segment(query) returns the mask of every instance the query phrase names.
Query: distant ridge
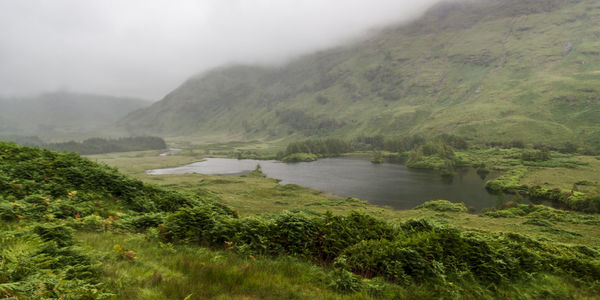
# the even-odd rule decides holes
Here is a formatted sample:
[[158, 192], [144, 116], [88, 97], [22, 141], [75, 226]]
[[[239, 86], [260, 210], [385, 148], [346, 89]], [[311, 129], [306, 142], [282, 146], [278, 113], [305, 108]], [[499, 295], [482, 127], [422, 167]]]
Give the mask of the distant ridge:
[[22, 135], [68, 133], [78, 133], [97, 130], [112, 124], [132, 111], [150, 105], [151, 102], [133, 98], [129, 98], [66, 92], [53, 92], [30, 98], [0, 98], [0, 134], [11, 134]]

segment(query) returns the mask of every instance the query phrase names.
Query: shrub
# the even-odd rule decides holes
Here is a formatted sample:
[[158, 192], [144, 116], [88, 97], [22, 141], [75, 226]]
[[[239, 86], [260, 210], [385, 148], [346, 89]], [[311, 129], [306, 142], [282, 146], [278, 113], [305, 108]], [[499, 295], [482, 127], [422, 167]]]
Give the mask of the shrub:
[[449, 211], [452, 212], [467, 212], [468, 210], [464, 203], [453, 203], [447, 200], [432, 200], [424, 203], [414, 208], [417, 209], [427, 209], [435, 211], [445, 212]]
[[362, 288], [362, 281], [360, 277], [346, 270], [342, 269], [335, 269], [329, 274], [329, 281], [328, 286], [333, 289], [339, 292], [344, 293], [352, 293], [360, 291]]
[[456, 149], [467, 149], [468, 145], [468, 144], [465, 138], [459, 136], [447, 134], [441, 134], [437, 139], [450, 146]]
[[127, 229], [133, 231], [138, 231], [158, 226], [160, 224], [164, 223], [165, 216], [164, 213], [145, 213], [147, 214], [133, 215], [126, 215], [121, 217], [115, 221], [115, 225], [119, 227]]
[[270, 231], [273, 226], [272, 221], [250, 216], [249, 218], [245, 218], [240, 221], [239, 230], [236, 234], [233, 240], [238, 244], [243, 245], [243, 250], [247, 249], [253, 253], [264, 254], [271, 253], [272, 246], [270, 244]]
[[324, 218], [319, 221], [314, 256], [323, 261], [331, 261], [340, 255], [346, 248], [363, 240], [378, 240], [384, 238], [392, 239], [398, 234], [398, 230], [384, 221], [362, 213], [353, 212], [346, 216], [335, 216], [330, 213], [325, 214]]
[[401, 229], [408, 232], [416, 232], [431, 231], [433, 230], [435, 225], [429, 221], [425, 219], [411, 219], [401, 224]]
[[287, 162], [308, 162], [317, 160], [319, 158], [315, 155], [310, 153], [295, 153], [285, 156], [282, 160], [282, 161]]
[[380, 164], [384, 162], [384, 158], [383, 154], [379, 151], [374, 151], [371, 159], [370, 162], [376, 164]]
[[476, 172], [483, 180], [490, 172], [490, 171], [487, 167], [483, 166], [479, 166], [481, 167], [477, 168]]
[[43, 240], [48, 242], [51, 241], [55, 242], [59, 247], [69, 246], [74, 244], [73, 237], [71, 229], [67, 227], [62, 225], [41, 224], [37, 225], [33, 228], [33, 232], [37, 234]]
[[347, 263], [351, 271], [365, 277], [369, 278], [377, 276], [382, 276], [389, 280], [399, 283], [406, 283], [410, 280], [410, 276], [415, 274], [406, 274], [405, 268], [411, 271], [413, 270], [417, 272], [424, 270], [423, 266], [429, 263], [417, 253], [409, 249], [405, 249], [398, 247], [388, 240], [371, 241], [362, 241], [348, 248], [344, 253], [347, 258]]
[[[214, 236], [210, 235], [217, 226], [217, 223], [222, 223], [222, 219], [227, 218], [205, 207], [196, 206], [194, 207], [190, 207], [182, 208], [168, 216], [165, 221], [165, 228], [167, 229], [165, 238], [170, 241], [180, 241], [200, 243], [200, 244], [209, 245], [214, 241]], [[229, 238], [230, 241], [233, 236], [233, 233]]]
[[541, 150], [531, 150], [523, 151], [522, 154], [521, 159], [524, 161], [532, 161], [537, 162], [542, 161], [546, 161], [550, 160], [550, 153], [547, 149], [543, 149]]
[[559, 152], [563, 153], [567, 153], [571, 154], [572, 153], [576, 153], [578, 149], [578, 146], [575, 144], [570, 142], [566, 142], [560, 147], [559, 148]]
[[12, 221], [17, 219], [17, 215], [13, 209], [13, 207], [9, 202], [4, 200], [0, 197], [0, 220], [7, 221]]
[[474, 236], [465, 235], [454, 229], [426, 225], [432, 230], [421, 230], [413, 233], [403, 240], [391, 241], [386, 240], [374, 241], [363, 241], [349, 248], [344, 252], [350, 269], [357, 273], [368, 277], [375, 276], [382, 276], [389, 280], [400, 283], [418, 282], [445, 282], [447, 276], [451, 276], [470, 274], [475, 278], [483, 282], [491, 283], [515, 278], [540, 269], [541, 258], [523, 247], [519, 248], [516, 242], [505, 240], [489, 240]]
[[423, 155], [430, 156], [438, 153], [439, 152], [438, 145], [435, 144], [430, 142], [422, 146], [421, 145], [421, 150], [423, 154]]
[[315, 219], [304, 213], [298, 213], [284, 212], [273, 219], [269, 233], [269, 239], [273, 248], [273, 253], [284, 253], [308, 257], [314, 250], [312, 246], [316, 244], [317, 230]]
[[76, 220], [72, 222], [72, 226], [77, 229], [85, 230], [90, 231], [96, 231], [101, 232], [107, 230], [108, 223], [101, 217], [97, 215], [89, 215], [82, 218]]

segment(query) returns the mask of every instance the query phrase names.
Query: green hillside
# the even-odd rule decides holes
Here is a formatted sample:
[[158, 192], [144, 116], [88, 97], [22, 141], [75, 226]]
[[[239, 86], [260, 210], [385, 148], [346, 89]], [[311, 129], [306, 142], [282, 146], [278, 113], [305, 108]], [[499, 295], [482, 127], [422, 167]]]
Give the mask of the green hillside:
[[432, 8], [420, 19], [410, 24], [390, 27], [358, 43], [305, 56], [279, 68], [252, 66], [229, 66], [210, 71], [190, 79], [152, 106], [134, 112], [118, 122], [121, 128], [135, 134], [190, 135], [220, 134], [252, 138], [294, 136], [298, 138], [317, 135], [334, 136], [430, 134], [451, 133], [468, 137], [480, 142], [521, 140], [530, 143], [542, 142], [556, 144], [568, 141], [600, 148], [600, 130], [596, 124], [600, 114], [600, 40], [597, 22], [600, 18], [600, 2], [589, 0], [503, 0], [499, 1], [472, 1], [445, 3]]
[[149, 102], [139, 99], [64, 92], [54, 92], [31, 98], [0, 98], [0, 135], [49, 135], [87, 132], [101, 129], [110, 125], [132, 111], [149, 105]]

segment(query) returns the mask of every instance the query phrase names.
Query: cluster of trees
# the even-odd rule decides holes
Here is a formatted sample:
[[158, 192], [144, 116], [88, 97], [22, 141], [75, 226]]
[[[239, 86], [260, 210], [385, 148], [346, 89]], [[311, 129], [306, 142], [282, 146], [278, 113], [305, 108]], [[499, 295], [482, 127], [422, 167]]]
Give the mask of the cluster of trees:
[[277, 111], [276, 113], [281, 123], [286, 124], [295, 130], [300, 131], [307, 135], [315, 135], [326, 134], [345, 125], [345, 122], [339, 122], [335, 119], [323, 116], [314, 116], [298, 109], [293, 109], [289, 110], [285, 110]]
[[384, 137], [383, 135], [367, 136], [359, 136], [351, 141], [351, 148], [355, 151], [363, 151], [376, 150], [394, 152], [400, 153], [413, 150], [427, 143], [428, 141], [441, 142], [450, 146], [456, 149], [466, 149], [468, 145], [467, 141], [462, 137], [454, 135], [443, 134], [431, 139], [427, 139], [421, 135], [417, 135], [398, 137]]
[[[374, 156], [371, 162], [378, 163], [385, 161], [397, 163], [404, 163], [407, 159], [414, 161], [420, 160], [424, 156], [439, 155], [440, 158], [447, 161], [444, 166], [454, 165], [454, 149], [464, 149], [468, 146], [467, 141], [463, 138], [458, 136], [443, 134], [428, 141], [421, 135], [387, 138], [382, 135], [368, 136], [360, 136], [348, 142], [341, 139], [334, 138], [324, 139], [312, 139], [288, 144], [286, 150], [277, 156], [285, 161], [308, 161], [316, 159], [318, 157], [326, 157], [337, 156], [345, 152], [360, 151], [374, 151]], [[380, 151], [386, 151], [395, 153], [397, 154], [384, 154]], [[432, 167], [424, 165], [420, 167]], [[303, 155], [307, 154], [311, 156]]]
[[443, 134], [439, 136], [435, 139], [455, 149], [467, 149], [468, 145], [468, 143], [466, 139], [462, 137], [454, 135], [447, 134]]
[[[343, 140], [334, 138], [322, 140], [314, 139], [298, 142], [290, 143], [283, 154], [285, 156], [296, 153], [305, 153], [314, 154], [318, 156], [335, 156], [345, 152], [358, 151], [385, 151], [397, 153], [414, 152], [420, 152], [420, 154], [427, 156], [438, 154], [443, 158], [453, 158], [453, 150], [459, 149], [460, 150], [468, 148], [469, 144], [465, 138], [460, 136], [449, 134], [444, 134], [431, 138], [427, 138], [418, 134], [417, 135], [398, 137], [386, 137], [382, 135], [366, 136], [359, 136], [347, 142]], [[557, 146], [538, 144], [533, 145], [533, 150], [527, 150], [523, 152], [522, 159], [526, 161], [545, 161], [550, 159], [550, 151], [554, 151], [565, 153], [595, 154], [594, 151], [582, 149], [572, 142], [567, 142]], [[532, 147], [519, 140], [515, 140], [508, 142], [488, 142], [485, 146], [504, 148], [508, 149], [513, 148], [526, 149]]]
[[540, 150], [527, 150], [523, 151], [521, 157], [523, 161], [532, 161], [536, 162], [543, 161], [547, 161], [551, 159], [550, 151], [547, 149], [544, 149]]
[[504, 142], [494, 141], [486, 143], [487, 147], [498, 148], [505, 148], [503, 149], [517, 148], [522, 149], [526, 147], [524, 142], [519, 140], [515, 140], [508, 142]]
[[437, 141], [439, 142], [429, 142], [419, 147], [417, 152], [421, 152], [423, 155], [427, 156], [438, 155], [442, 158], [450, 159], [454, 158], [455, 154], [454, 153], [454, 149], [449, 145], [445, 143]]
[[100, 154], [105, 153], [134, 151], [151, 150], [158, 150], [165, 149], [167, 146], [164, 140], [160, 137], [146, 136], [139, 137], [129, 137], [113, 139], [93, 138], [88, 139], [81, 142], [77, 142], [73, 141], [61, 143], [55, 143], [43, 144], [41, 147], [52, 150], [66, 152], [76, 152], [83, 155]]
[[4, 136], [0, 136], [0, 140], [3, 141], [10, 141], [16, 143], [20, 145], [29, 146], [39, 146], [43, 144], [44, 142], [37, 136], [30, 136], [10, 135], [6, 135]]
[[547, 151], [554, 151], [566, 154], [570, 154], [579, 153], [585, 155], [596, 155], [600, 152], [600, 148], [595, 148], [592, 146], [585, 144], [583, 146], [572, 142], [566, 142], [559, 144], [546, 144], [538, 143], [531, 145], [526, 145], [523, 141], [519, 140], [515, 140], [507, 142], [499, 142], [497, 141], [485, 143], [489, 147], [494, 147], [507, 149], [514, 148], [524, 149], [528, 148], [532, 148], [536, 150]]
[[353, 151], [348, 143], [341, 139], [335, 138], [330, 138], [326, 139], [311, 139], [303, 141], [289, 143], [286, 149], [281, 156], [287, 156], [298, 153], [303, 153], [314, 154], [318, 156], [323, 157], [337, 156], [343, 153]]

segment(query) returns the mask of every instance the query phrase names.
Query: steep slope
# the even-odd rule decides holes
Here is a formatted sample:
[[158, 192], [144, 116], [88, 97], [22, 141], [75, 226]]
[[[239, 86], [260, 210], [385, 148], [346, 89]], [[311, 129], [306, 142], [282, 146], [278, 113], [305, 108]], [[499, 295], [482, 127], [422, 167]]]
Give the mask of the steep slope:
[[600, 2], [589, 0], [485, 0], [442, 3], [433, 8], [417, 21], [407, 25], [388, 28], [377, 35], [356, 44], [320, 52], [300, 58], [281, 68], [271, 68], [255, 66], [233, 66], [220, 68], [190, 79], [154, 105], [132, 113], [117, 123], [129, 132], [176, 135], [197, 134], [243, 134], [247, 137], [313, 136], [318, 135], [333, 136], [431, 134], [446, 132], [466, 136], [478, 141], [503, 141], [522, 140], [532, 143], [562, 143], [568, 141], [600, 147], [600, 130], [597, 125], [600, 109], [600, 35], [597, 24], [600, 19]]
[[37, 134], [83, 132], [95, 130], [113, 123], [132, 111], [149, 105], [150, 103], [140, 99], [116, 97], [99, 95], [80, 94], [64, 92], [56, 92], [42, 95], [37, 97], [21, 99], [11, 98], [0, 99], [0, 134]]

